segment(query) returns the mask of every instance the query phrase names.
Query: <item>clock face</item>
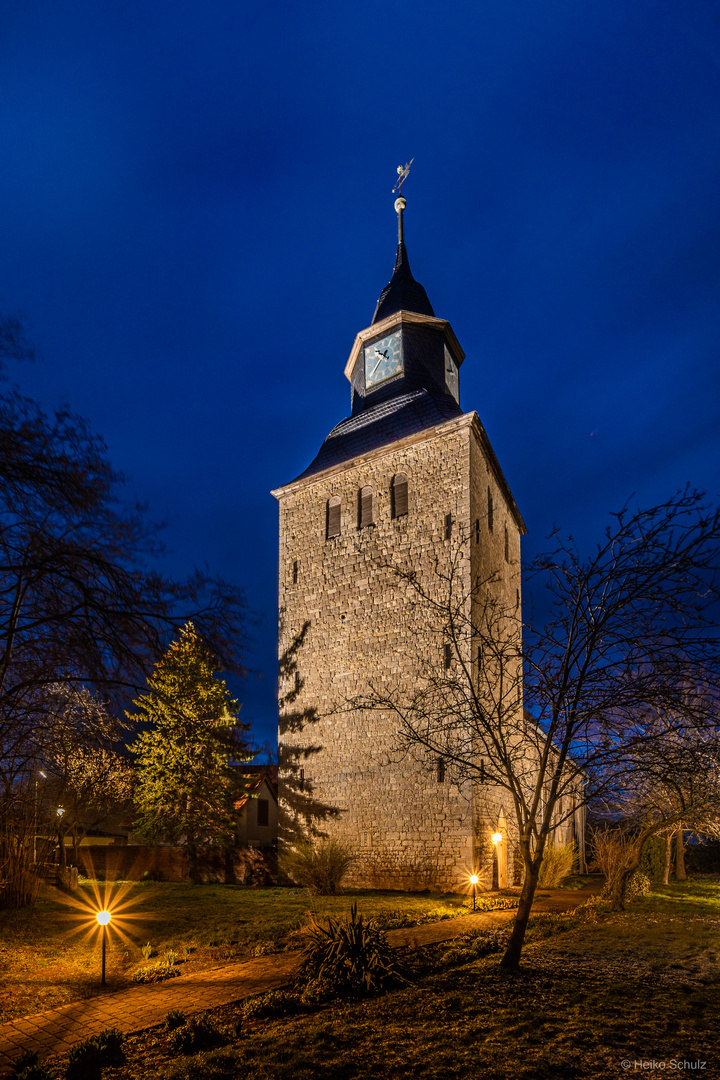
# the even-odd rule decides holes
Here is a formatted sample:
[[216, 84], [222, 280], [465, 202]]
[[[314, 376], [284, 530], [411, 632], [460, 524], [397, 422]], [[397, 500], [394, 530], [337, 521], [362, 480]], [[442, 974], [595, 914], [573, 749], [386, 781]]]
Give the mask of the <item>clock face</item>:
[[369, 388], [387, 379], [403, 370], [402, 355], [402, 340], [401, 331], [399, 330], [380, 340], [366, 346], [364, 351], [365, 367], [365, 386]]
[[445, 364], [446, 370], [446, 385], [449, 391], [457, 401], [459, 397], [459, 387], [458, 368], [454, 361], [446, 352], [446, 360]]

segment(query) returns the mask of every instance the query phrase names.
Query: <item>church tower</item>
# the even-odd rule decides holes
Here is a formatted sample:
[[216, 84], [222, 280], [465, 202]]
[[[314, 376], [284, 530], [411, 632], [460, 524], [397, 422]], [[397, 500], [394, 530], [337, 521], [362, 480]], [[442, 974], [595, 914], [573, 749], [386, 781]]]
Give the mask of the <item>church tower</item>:
[[[500, 885], [507, 880], [506, 818], [512, 808], [485, 790], [480, 798], [469, 783], [453, 784], [444, 761], [419, 749], [401, 753], [398, 741], [400, 715], [391, 708], [366, 711], [356, 705], [372, 691], [401, 703], [412, 698], [426, 672], [463, 662], [483, 678], [476, 643], [470, 639], [451, 645], [429, 624], [417, 602], [418, 590], [441, 603], [450, 570], [467, 598], [486, 589], [520, 620], [520, 539], [525, 527], [477, 413], [460, 408], [460, 374], [465, 355], [448, 321], [436, 316], [423, 286], [411, 274], [403, 233], [404, 197], [397, 198], [398, 246], [392, 278], [381, 294], [371, 324], [357, 334], [344, 370], [351, 387], [351, 413], [329, 433], [312, 464], [296, 479], [273, 492], [279, 503], [280, 804], [286, 836], [322, 834], [343, 840], [356, 856], [349, 879], [358, 887], [456, 890], [483, 864], [494, 833]], [[518, 679], [517, 708], [522, 708]]]

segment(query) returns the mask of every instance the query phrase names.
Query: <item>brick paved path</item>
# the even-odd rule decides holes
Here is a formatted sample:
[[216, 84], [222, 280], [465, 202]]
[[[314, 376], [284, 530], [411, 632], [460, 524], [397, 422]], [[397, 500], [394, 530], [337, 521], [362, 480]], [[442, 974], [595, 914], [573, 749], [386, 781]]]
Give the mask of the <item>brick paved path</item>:
[[[128, 1034], [161, 1024], [171, 1009], [181, 1009], [186, 1013], [219, 1007], [241, 1000], [245, 997], [285, 986], [290, 982], [300, 961], [300, 952], [288, 952], [224, 965], [218, 968], [181, 976], [161, 983], [113, 992], [69, 1004], [35, 1015], [0, 1024], [0, 1069], [5, 1069], [25, 1050], [37, 1050], [42, 1057], [52, 1053], [66, 1053], [72, 1045], [105, 1029], [116, 1027]], [[468, 915], [459, 918], [389, 931], [386, 936], [393, 947], [413, 947], [451, 939], [472, 930], [496, 927], [508, 922], [515, 914], [514, 909]], [[589, 892], [581, 890], [572, 893], [555, 890], [542, 894], [534, 906], [534, 911], [559, 911], [574, 908], [587, 899]]]

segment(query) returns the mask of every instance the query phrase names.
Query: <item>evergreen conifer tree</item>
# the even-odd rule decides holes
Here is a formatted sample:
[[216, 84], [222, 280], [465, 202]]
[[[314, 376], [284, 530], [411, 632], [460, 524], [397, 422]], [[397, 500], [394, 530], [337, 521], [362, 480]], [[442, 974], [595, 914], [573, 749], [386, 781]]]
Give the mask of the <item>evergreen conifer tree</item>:
[[199, 844], [230, 844], [234, 832], [236, 812], [234, 806], [242, 791], [242, 780], [235, 765], [252, 756], [242, 738], [249, 725], [238, 722], [239, 705], [213, 671], [218, 663], [191, 623], [187, 624], [156, 666], [148, 682], [149, 690], [135, 700], [136, 713], [126, 715], [132, 720], [150, 723], [129, 748], [135, 758], [136, 782], [135, 804], [137, 813], [135, 831], [148, 842], [186, 842], [193, 859]]

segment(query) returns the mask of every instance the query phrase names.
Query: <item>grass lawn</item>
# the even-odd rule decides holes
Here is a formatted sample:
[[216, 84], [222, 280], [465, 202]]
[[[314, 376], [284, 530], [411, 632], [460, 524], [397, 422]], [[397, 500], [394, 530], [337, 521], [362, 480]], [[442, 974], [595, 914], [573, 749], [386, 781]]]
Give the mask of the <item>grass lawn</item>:
[[[720, 975], [717, 962], [720, 943], [720, 881], [716, 876], [661, 889], [618, 915], [602, 914], [588, 920], [574, 916], [539, 916], [529, 932], [521, 975], [501, 977], [496, 956], [463, 959], [453, 942], [426, 949], [425, 972], [413, 985], [373, 1000], [340, 1003], [306, 1014], [271, 1020], [250, 1020], [223, 1048], [185, 1056], [170, 1053], [160, 1030], [127, 1039], [128, 1063], [105, 1074], [106, 1080], [138, 1080], [152, 1071], [156, 1080], [221, 1080], [250, 1075], [256, 1080], [400, 1080], [412, 1075], [430, 1080], [580, 1078], [595, 1080], [649, 1071], [641, 1062], [665, 1062], [662, 1072], [720, 1076]], [[239, 1007], [228, 1007], [219, 1016], [231, 1022], [241, 1016]], [[704, 1070], [682, 1063], [706, 1062]]]
[[317, 915], [345, 913], [354, 901], [361, 912], [389, 917], [400, 911], [415, 921], [456, 916], [468, 908], [468, 897], [431, 894], [349, 891], [339, 897], [310, 897], [304, 889], [250, 888], [244, 886], [84, 882], [76, 894], [67, 897], [55, 889], [45, 889], [34, 908], [0, 912], [0, 1023], [99, 993], [100, 939], [94, 913], [106, 906], [113, 914], [107, 954], [107, 980], [111, 989], [129, 985], [131, 972], [144, 963], [140, 948], [150, 942], [154, 960], [171, 950], [176, 953], [181, 971], [197, 970], [279, 948], [299, 947], [298, 934], [311, 912]]

